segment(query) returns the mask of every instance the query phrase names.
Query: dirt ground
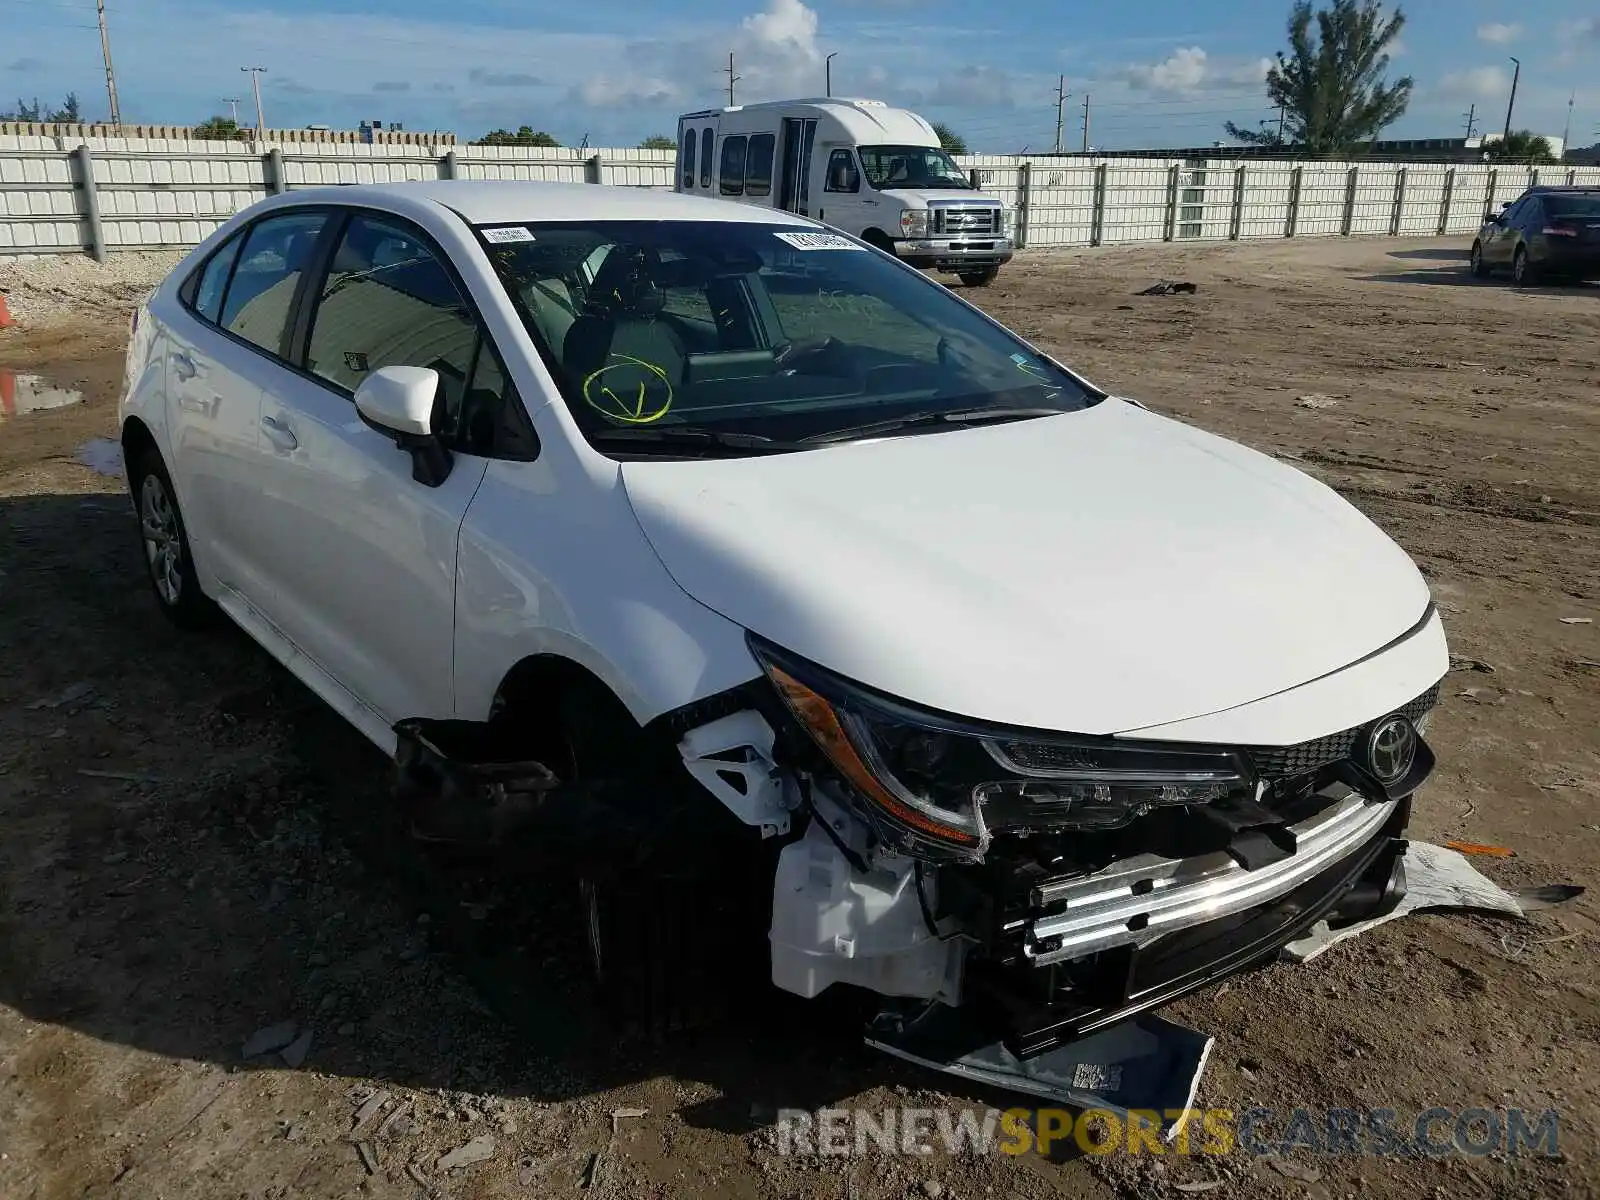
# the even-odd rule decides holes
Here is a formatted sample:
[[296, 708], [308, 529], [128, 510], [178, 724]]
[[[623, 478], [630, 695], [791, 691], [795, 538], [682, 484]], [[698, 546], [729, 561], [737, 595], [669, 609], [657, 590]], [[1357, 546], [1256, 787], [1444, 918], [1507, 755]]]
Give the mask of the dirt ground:
[[[146, 590], [122, 484], [79, 463], [80, 446], [113, 433], [128, 298], [0, 332], [0, 365], [85, 392], [85, 403], [0, 421], [0, 1197], [338, 1197], [989, 1197], [1226, 1195], [1304, 1197], [1574, 1197], [1600, 1194], [1600, 987], [1596, 893], [1518, 923], [1462, 915], [1408, 916], [1300, 966], [1274, 965], [1172, 1006], [1163, 1015], [1217, 1037], [1199, 1101], [1217, 1107], [1560, 1110], [1560, 1156], [1429, 1159], [1100, 1156], [779, 1158], [767, 1132], [777, 1108], [1006, 1107], [1006, 1097], [961, 1087], [860, 1048], [857, 1028], [830, 1008], [762, 995], [726, 1026], [666, 1049], [616, 1047], [593, 1019], [566, 925], [525, 895], [471, 894], [371, 829], [385, 801], [386, 762], [240, 634], [181, 636], [164, 624]], [[1502, 884], [1592, 883], [1600, 848], [1600, 288], [1518, 290], [1468, 279], [1459, 241], [1325, 241], [1025, 254], [974, 299], [1100, 384], [1290, 460], [1336, 486], [1414, 554], [1432, 582], [1458, 662], [1429, 735], [1442, 765], [1417, 801], [1414, 836], [1508, 845], [1515, 858], [1477, 860]], [[240, 1053], [256, 1031], [284, 1021], [315, 1031], [301, 1066]], [[487, 1161], [445, 1172], [438, 1156], [482, 1136], [494, 1141]], [[1195, 295], [1135, 296], [1159, 279], [1195, 281]], [[361, 1105], [375, 1113], [351, 1140]]]

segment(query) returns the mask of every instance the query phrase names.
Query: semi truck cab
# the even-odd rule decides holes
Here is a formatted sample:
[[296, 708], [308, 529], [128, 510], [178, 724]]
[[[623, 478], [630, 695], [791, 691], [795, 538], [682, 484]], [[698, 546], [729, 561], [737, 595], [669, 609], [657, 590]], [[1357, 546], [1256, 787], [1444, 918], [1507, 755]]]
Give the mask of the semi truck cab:
[[679, 120], [675, 189], [680, 192], [759, 205], [811, 217], [868, 242], [912, 266], [956, 274], [969, 286], [988, 285], [1013, 255], [1008, 215], [999, 199], [978, 189], [942, 146], [932, 125], [918, 114], [869, 99], [811, 98], [711, 109], [682, 115]]

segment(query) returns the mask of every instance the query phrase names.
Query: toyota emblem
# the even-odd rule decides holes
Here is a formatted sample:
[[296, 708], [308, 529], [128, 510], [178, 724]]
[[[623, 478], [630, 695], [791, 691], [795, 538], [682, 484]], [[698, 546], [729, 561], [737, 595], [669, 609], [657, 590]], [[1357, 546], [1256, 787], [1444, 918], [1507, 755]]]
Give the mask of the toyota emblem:
[[1408, 719], [1402, 716], [1391, 716], [1377, 723], [1367, 736], [1365, 748], [1367, 765], [1374, 777], [1386, 787], [1403, 779], [1410, 770], [1416, 757], [1418, 738], [1414, 727]]

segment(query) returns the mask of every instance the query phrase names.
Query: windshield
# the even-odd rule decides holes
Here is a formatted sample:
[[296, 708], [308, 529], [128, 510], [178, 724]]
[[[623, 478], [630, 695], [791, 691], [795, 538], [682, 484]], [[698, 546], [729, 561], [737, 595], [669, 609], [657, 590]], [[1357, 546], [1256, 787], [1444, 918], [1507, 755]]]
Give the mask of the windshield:
[[791, 442], [848, 431], [866, 424], [983, 410], [1077, 411], [1103, 398], [937, 285], [838, 233], [744, 222], [649, 222], [537, 223], [481, 229], [484, 245], [583, 431], [593, 442], [625, 430], [642, 445], [658, 434], [710, 431]]
[[900, 145], [859, 146], [859, 153], [864, 174], [873, 188], [946, 188], [970, 190], [972, 186], [967, 176], [946, 151], [937, 147]]
[[1547, 194], [1543, 199], [1547, 215], [1553, 218], [1584, 218], [1600, 220], [1600, 193], [1594, 194], [1572, 195]]

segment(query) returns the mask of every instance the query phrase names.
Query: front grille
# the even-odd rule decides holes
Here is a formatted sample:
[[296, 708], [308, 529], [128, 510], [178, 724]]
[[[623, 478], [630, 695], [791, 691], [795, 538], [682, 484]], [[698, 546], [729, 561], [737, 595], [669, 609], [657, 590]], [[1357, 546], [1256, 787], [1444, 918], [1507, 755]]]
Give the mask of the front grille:
[[1000, 210], [995, 207], [969, 208], [935, 207], [935, 232], [943, 234], [978, 235], [996, 235], [1000, 232], [1001, 216]]
[[[1364, 726], [1360, 726], [1287, 747], [1247, 747], [1247, 752], [1260, 777], [1271, 779], [1301, 775], [1349, 757]], [[1398, 713], [1415, 722], [1436, 705], [1440, 688], [1436, 685], [1400, 709]]]

